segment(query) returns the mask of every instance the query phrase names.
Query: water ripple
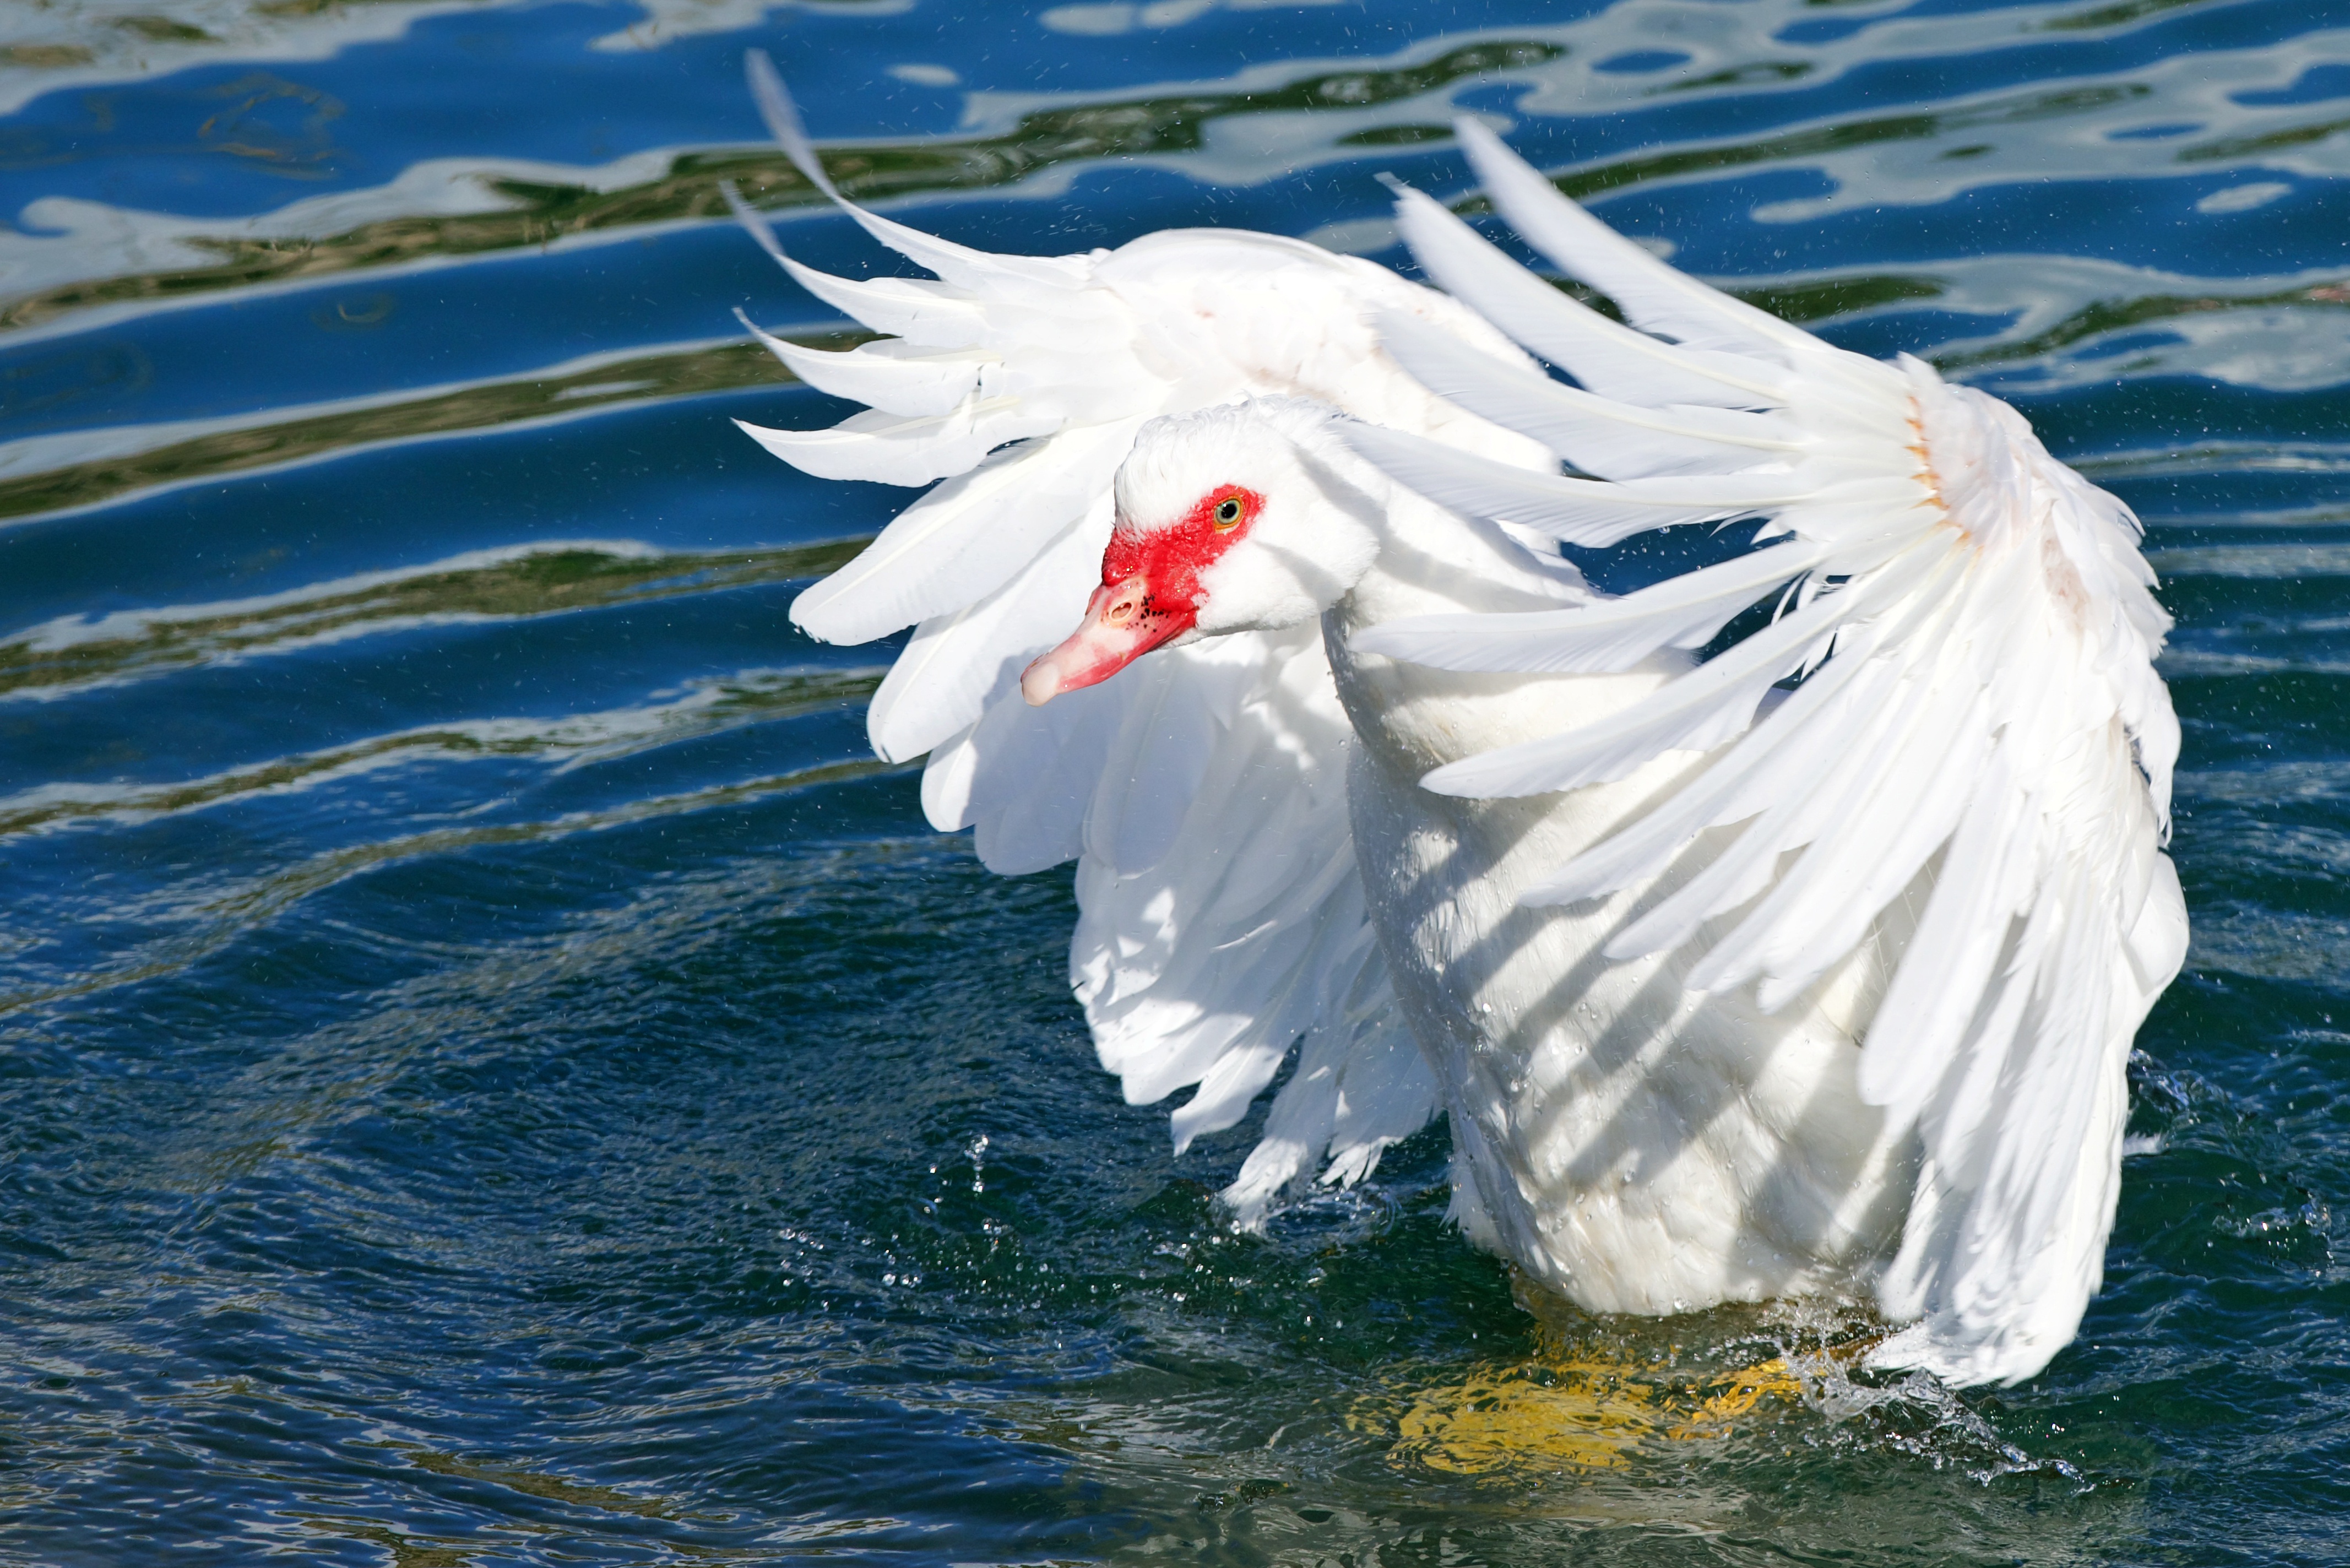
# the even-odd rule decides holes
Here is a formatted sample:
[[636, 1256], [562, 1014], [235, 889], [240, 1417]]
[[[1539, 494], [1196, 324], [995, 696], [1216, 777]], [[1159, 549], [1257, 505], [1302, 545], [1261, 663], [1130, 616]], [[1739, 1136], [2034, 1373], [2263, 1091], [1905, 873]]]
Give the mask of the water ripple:
[[[0, 1556], [77, 1565], [224, 1553], [359, 1563], [889, 1560], [2178, 1562], [2336, 1561], [2350, 1340], [2337, 1218], [2350, 1202], [2349, 568], [2339, 390], [2350, 379], [2350, 73], [2340, 19], [2288, 0], [1677, 0], [1428, 7], [1087, 0], [949, 15], [929, 0], [506, 3], [67, 0], [0, 11], [0, 161], [16, 183], [0, 241], [1, 867], [0, 1314], [17, 1354], [0, 1381]], [[866, 762], [861, 711], [889, 651], [823, 649], [789, 626], [789, 593], [859, 548], [905, 496], [793, 475], [725, 423], [820, 424], [833, 407], [739, 339], [735, 306], [812, 342], [851, 340], [723, 219], [719, 180], [753, 191], [798, 255], [856, 275], [890, 265], [763, 144], [737, 82], [750, 44], [777, 54], [843, 185], [967, 244], [1067, 253], [1186, 223], [1274, 229], [1399, 265], [1383, 170], [1483, 217], [1448, 127], [1476, 112], [1644, 244], [1861, 352], [1914, 351], [1999, 394], [2145, 519], [2177, 627], [2165, 661], [2185, 731], [2175, 852], [2198, 923], [2188, 971], [2141, 1033], [2115, 1243], [2081, 1338], [2038, 1379], [1965, 1395], [1842, 1369], [1858, 1320], [1748, 1308], [1656, 1322], [1533, 1314], [1507, 1274], [1447, 1228], [1442, 1128], [1392, 1149], [1371, 1182], [1234, 1235], [1210, 1200], [1255, 1133], [1246, 1123], [1170, 1158], [1160, 1108], [1122, 1105], [1066, 992], [1067, 877], [993, 878], [922, 820], [910, 771]]]

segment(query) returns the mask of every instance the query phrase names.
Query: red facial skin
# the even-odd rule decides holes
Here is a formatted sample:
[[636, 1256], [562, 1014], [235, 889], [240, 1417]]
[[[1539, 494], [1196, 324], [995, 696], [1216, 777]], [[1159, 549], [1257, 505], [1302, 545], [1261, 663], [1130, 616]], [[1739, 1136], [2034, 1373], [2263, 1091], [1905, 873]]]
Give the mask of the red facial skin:
[[1263, 504], [1261, 495], [1237, 485], [1211, 487], [1174, 526], [1141, 534], [1117, 531], [1104, 555], [1101, 586], [1091, 597], [1083, 624], [1060, 645], [1031, 664], [1022, 678], [1022, 691], [1029, 704], [1040, 706], [1055, 695], [1106, 680], [1137, 658], [1191, 628], [1197, 621], [1201, 575], [1249, 531]]

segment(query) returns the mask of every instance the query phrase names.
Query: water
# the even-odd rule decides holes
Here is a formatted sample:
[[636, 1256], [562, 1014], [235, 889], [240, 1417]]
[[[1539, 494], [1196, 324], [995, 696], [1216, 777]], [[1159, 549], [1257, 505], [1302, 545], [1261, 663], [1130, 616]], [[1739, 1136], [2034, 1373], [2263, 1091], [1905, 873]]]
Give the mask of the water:
[[[2350, 14], [2310, 0], [1755, 3], [941, 5], [939, 0], [504, 5], [425, 0], [57, 0], [0, 14], [0, 1554], [24, 1563], [1033, 1562], [1163, 1556], [1228, 1563], [2333, 1563], [2350, 1553], [2350, 1333], [2334, 1205], [2349, 1193], [2350, 449]], [[795, 476], [726, 422], [813, 426], [841, 413], [746, 347], [732, 308], [812, 341], [840, 328], [718, 217], [721, 177], [764, 194], [796, 252], [835, 271], [889, 265], [764, 151], [738, 70], [746, 45], [775, 52], [847, 183], [967, 243], [1066, 252], [1186, 223], [1258, 226], [1398, 262], [1377, 172], [1461, 192], [1444, 123], [1474, 108], [1617, 223], [1854, 348], [1915, 351], [2016, 401], [2054, 447], [2139, 509], [2179, 628], [2165, 666], [2187, 727], [2176, 851], [2198, 928], [2188, 971], [2147, 1026], [2108, 1281], [2074, 1347], [2021, 1388], [1966, 1394], [1847, 1376], [1828, 1355], [1737, 1377], [1839, 1328], [1770, 1311], [1652, 1323], [1530, 1315], [1503, 1271], [1442, 1227], [1442, 1129], [1398, 1148], [1364, 1189], [1293, 1209], [1261, 1240], [1226, 1234], [1208, 1202], [1255, 1136], [1247, 1124], [1170, 1159], [1161, 1108], [1121, 1105], [1063, 987], [1066, 874], [997, 881], [920, 820], [914, 774], [869, 760], [860, 710], [892, 651], [806, 643], [785, 607], [904, 497]]]

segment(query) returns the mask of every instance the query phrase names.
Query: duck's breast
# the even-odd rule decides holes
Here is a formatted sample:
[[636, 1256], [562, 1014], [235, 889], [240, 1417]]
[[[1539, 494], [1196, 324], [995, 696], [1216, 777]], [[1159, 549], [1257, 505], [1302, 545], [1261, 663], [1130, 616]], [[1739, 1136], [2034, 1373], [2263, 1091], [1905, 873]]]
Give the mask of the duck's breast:
[[1350, 653], [1333, 634], [1333, 666], [1360, 742], [1348, 780], [1354, 831], [1372, 916], [1413, 1029], [1447, 1096], [1455, 1143], [1456, 1210], [1474, 1237], [1589, 1310], [1659, 1313], [1863, 1284], [1898, 1237], [1915, 1158], [1856, 1092], [1857, 1040], [1884, 983], [1877, 943], [1773, 1017], [1758, 1011], [1750, 989], [1721, 997], [1690, 993], [1683, 983], [1707, 937], [1675, 953], [1620, 962], [1604, 956], [1607, 938], [1708, 858], [1702, 841], [1665, 878], [1579, 906], [1520, 909], [1519, 893], [1623, 823], [1700, 760], [1693, 753], [1669, 754], [1619, 783], [1526, 799], [1472, 800], [1432, 794], [1416, 783], [1430, 769], [1475, 753], [1553, 732], [1641, 700], [1673, 672], [1665, 666], [1619, 676], [1492, 676], [1438, 671]]

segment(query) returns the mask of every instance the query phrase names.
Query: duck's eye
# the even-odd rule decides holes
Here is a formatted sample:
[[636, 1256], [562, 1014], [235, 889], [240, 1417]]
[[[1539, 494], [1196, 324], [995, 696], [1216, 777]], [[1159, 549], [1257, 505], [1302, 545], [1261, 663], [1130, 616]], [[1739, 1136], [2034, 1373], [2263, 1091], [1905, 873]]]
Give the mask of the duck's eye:
[[1228, 531], [1238, 524], [1242, 517], [1243, 509], [1242, 500], [1236, 496], [1228, 496], [1218, 504], [1213, 512], [1214, 525], [1220, 531]]

